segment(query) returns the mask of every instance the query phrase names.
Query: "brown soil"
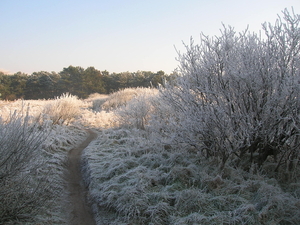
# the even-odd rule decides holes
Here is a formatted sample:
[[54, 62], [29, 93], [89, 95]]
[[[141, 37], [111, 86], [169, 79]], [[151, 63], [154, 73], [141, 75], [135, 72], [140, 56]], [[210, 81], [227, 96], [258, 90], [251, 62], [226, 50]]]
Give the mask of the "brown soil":
[[70, 225], [95, 225], [95, 223], [91, 209], [87, 202], [86, 197], [87, 191], [82, 183], [82, 177], [80, 167], [81, 152], [88, 146], [91, 141], [97, 137], [96, 133], [90, 130], [87, 130], [88, 136], [85, 141], [81, 143], [78, 147], [71, 150], [68, 155], [67, 172], [66, 177], [68, 190], [69, 194], [70, 209]]

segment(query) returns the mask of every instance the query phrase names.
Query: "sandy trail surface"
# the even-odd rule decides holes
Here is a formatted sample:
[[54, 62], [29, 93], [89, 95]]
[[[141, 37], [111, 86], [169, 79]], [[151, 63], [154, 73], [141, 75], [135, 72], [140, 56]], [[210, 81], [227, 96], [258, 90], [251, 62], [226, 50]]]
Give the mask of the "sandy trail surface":
[[80, 167], [80, 161], [82, 152], [90, 143], [93, 140], [97, 137], [96, 133], [90, 130], [87, 130], [88, 136], [85, 141], [84, 141], [77, 147], [69, 151], [68, 155], [67, 172], [66, 176], [68, 192], [69, 192], [69, 197], [70, 207], [69, 211], [71, 212], [70, 219], [70, 225], [95, 225], [94, 218], [90, 207], [87, 202], [86, 197], [87, 191], [83, 185], [81, 172]]

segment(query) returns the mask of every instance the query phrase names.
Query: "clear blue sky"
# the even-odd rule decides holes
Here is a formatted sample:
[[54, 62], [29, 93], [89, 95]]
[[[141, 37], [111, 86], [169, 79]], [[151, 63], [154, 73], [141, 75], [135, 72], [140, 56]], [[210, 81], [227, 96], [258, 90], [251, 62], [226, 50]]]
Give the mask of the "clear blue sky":
[[258, 32], [263, 22], [273, 22], [285, 7], [289, 9], [293, 6], [295, 13], [300, 14], [300, 0], [0, 0], [0, 70], [7, 71], [14, 73], [18, 71], [29, 73], [41, 71], [53, 71], [58, 72], [69, 65], [85, 67], [93, 66], [97, 69], [112, 72], [119, 72], [143, 70], [156, 72], [162, 70], [168, 73], [172, 72], [179, 64], [176, 60], [177, 54], [174, 46], [181, 51], [183, 51], [182, 41], [188, 43], [191, 36], [198, 42], [200, 32], [209, 35], [219, 35], [222, 23], [235, 27], [236, 31], [243, 31], [249, 24], [249, 30]]

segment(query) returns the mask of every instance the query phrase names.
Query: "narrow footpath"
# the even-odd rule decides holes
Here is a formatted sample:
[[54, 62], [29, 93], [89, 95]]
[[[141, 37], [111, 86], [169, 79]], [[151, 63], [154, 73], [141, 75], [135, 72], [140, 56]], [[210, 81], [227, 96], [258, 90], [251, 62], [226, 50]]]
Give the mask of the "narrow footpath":
[[87, 190], [84, 187], [82, 181], [82, 176], [80, 168], [80, 161], [82, 152], [90, 143], [93, 140], [97, 137], [96, 133], [90, 130], [87, 130], [88, 136], [84, 142], [83, 142], [77, 147], [69, 151], [68, 155], [67, 172], [66, 176], [68, 192], [69, 192], [70, 212], [71, 212], [70, 225], [95, 225], [95, 223], [91, 209], [87, 202], [86, 197]]

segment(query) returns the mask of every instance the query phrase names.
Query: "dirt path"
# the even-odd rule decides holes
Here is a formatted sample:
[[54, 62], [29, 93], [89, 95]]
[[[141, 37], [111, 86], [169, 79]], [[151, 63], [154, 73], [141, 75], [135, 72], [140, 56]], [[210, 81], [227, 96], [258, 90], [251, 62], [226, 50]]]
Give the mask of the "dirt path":
[[68, 155], [67, 172], [66, 177], [69, 194], [70, 209], [71, 215], [70, 221], [70, 225], [96, 225], [90, 208], [86, 200], [86, 191], [82, 184], [82, 177], [80, 169], [80, 160], [82, 151], [88, 146], [91, 141], [97, 137], [96, 133], [90, 130], [87, 130], [88, 134], [89, 134], [85, 141], [81, 143], [78, 147], [71, 150]]

